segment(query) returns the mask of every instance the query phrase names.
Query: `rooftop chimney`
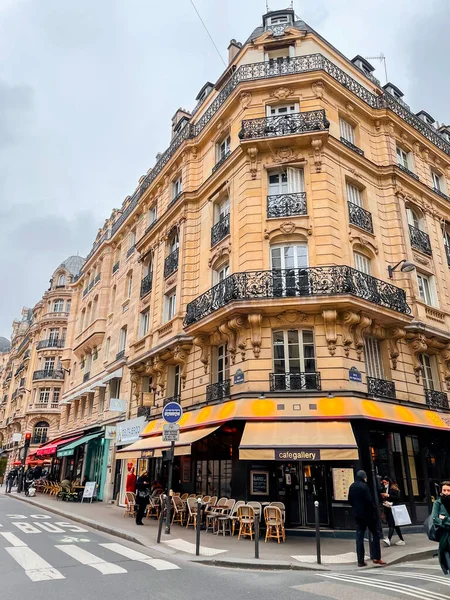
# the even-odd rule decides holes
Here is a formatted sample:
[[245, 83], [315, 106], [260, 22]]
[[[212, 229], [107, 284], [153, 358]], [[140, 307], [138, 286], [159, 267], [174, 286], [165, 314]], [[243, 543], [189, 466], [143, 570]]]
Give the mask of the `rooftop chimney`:
[[242, 43], [238, 42], [234, 39], [232, 39], [228, 47], [228, 56], [229, 64], [231, 64], [236, 56], [238, 54], [242, 47]]

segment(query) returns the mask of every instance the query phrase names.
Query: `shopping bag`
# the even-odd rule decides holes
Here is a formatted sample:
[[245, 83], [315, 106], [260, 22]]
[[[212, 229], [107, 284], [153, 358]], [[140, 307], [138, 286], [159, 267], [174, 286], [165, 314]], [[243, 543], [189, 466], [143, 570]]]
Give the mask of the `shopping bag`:
[[411, 520], [408, 511], [405, 505], [397, 505], [392, 507], [392, 514], [394, 518], [395, 525], [398, 526], [411, 525]]

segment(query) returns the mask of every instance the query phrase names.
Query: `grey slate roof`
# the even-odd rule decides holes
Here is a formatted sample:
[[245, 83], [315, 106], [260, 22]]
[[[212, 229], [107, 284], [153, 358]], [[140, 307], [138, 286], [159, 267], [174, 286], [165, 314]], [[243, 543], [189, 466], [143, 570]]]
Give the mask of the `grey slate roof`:
[[70, 256], [60, 264], [58, 268], [65, 268], [73, 277], [79, 274], [85, 261], [84, 257], [76, 256]]

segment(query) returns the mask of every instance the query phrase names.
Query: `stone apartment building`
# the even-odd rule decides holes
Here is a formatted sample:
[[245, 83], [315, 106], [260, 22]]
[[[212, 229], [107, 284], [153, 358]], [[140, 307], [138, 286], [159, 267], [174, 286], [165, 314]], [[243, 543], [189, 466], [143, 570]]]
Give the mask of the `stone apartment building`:
[[172, 119], [172, 143], [100, 230], [79, 277], [71, 286], [72, 304], [62, 361], [65, 371], [60, 432], [74, 440], [56, 452], [62, 473], [97, 481], [99, 498], [123, 500], [125, 475], [133, 466], [165, 481], [167, 474], [167, 444], [162, 441], [161, 407], [173, 398], [184, 407], [179, 444], [175, 447], [175, 490], [285, 502], [289, 524], [307, 526], [313, 522], [313, 501], [319, 499], [323, 526], [349, 527], [347, 492], [356, 466], [378, 475], [389, 474], [399, 482], [414, 521], [424, 520], [437, 480], [449, 472], [448, 444], [450, 419], [447, 391], [450, 384], [449, 320], [450, 210], [450, 128], [439, 124], [424, 110], [413, 113], [395, 84], [380, 85], [369, 62], [360, 56], [349, 60], [290, 10], [268, 12], [245, 43], [230, 42], [228, 67], [215, 83], [207, 82], [199, 92], [193, 112], [179, 109]]

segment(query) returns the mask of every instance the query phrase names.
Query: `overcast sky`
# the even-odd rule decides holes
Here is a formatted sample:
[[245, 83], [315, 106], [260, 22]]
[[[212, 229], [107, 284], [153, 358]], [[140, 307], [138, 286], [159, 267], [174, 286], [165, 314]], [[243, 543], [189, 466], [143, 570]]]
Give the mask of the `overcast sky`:
[[[155, 155], [168, 146], [171, 118], [178, 107], [193, 109], [196, 95], [206, 80], [215, 81], [224, 68], [189, 0], [0, 0], [0, 283], [0, 335], [10, 337], [12, 319], [20, 315], [22, 305], [33, 306], [47, 287], [50, 275], [63, 259], [72, 254], [86, 255], [103, 220], [133, 191], [139, 178], [155, 161]], [[357, 0], [317, 0], [313, 3], [295, 0], [295, 13], [349, 57], [386, 55], [389, 79], [404, 91], [414, 111], [424, 109], [440, 121], [450, 122], [450, 95], [449, 42], [450, 4], [449, 0], [379, 0], [374, 4]], [[261, 22], [266, 0], [194, 0], [225, 60], [230, 38], [244, 41]], [[286, 7], [290, 0], [269, 0], [270, 10]], [[376, 60], [377, 76], [384, 81], [384, 71]]]

